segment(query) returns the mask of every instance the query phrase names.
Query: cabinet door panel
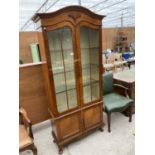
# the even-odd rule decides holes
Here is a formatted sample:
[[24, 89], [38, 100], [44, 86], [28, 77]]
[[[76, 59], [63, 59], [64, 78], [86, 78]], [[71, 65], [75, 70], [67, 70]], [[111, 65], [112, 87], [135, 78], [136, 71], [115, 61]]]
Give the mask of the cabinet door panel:
[[89, 28], [90, 27], [82, 26], [80, 28], [80, 48], [81, 54], [80, 52], [81, 58], [82, 74], [83, 100], [83, 104], [87, 104], [99, 99], [100, 90], [98, 85], [99, 84], [99, 33], [98, 30]]
[[101, 123], [102, 119], [101, 118], [101, 105], [97, 105], [99, 106], [95, 106], [84, 110], [83, 112], [84, 122], [84, 126], [85, 128], [89, 128], [93, 127], [93, 126], [98, 124]]
[[68, 27], [64, 27], [55, 30], [49, 31], [47, 33], [48, 41], [48, 45], [50, 53], [51, 63], [51, 67], [50, 72], [52, 69], [54, 80], [54, 85], [56, 96], [56, 100], [57, 110], [59, 113], [64, 112], [73, 108], [77, 107], [77, 95], [75, 70], [74, 61], [74, 53], [73, 49], [72, 36], [71, 29]]
[[48, 32], [48, 43], [49, 49], [51, 60], [51, 64], [53, 68], [52, 67], [53, 72], [55, 72], [63, 69], [63, 57], [61, 51], [61, 47], [60, 34], [60, 30], [54, 30], [56, 31]]
[[78, 133], [80, 133], [80, 128], [81, 130], [80, 123], [81, 121], [80, 120], [81, 118], [80, 113], [76, 113], [69, 116], [61, 118], [63, 119], [58, 120], [59, 133], [62, 140], [63, 139], [64, 139], [74, 135]]

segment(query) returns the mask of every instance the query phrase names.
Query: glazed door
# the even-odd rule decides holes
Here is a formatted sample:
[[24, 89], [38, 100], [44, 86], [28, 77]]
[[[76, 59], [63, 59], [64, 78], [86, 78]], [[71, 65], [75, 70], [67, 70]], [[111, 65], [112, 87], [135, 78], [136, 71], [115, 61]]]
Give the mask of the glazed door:
[[69, 26], [65, 26], [65, 27], [54, 30], [48, 31], [47, 34], [48, 41], [48, 45], [50, 56], [49, 55], [50, 59], [51, 65], [50, 63], [51, 68], [50, 71], [53, 76], [53, 80], [55, 93], [55, 98], [56, 102], [57, 110], [58, 113], [62, 113], [75, 108], [78, 106], [77, 101], [77, 95], [76, 76], [75, 71], [74, 54], [72, 36], [72, 32], [70, 27]]
[[85, 26], [81, 26], [80, 29], [80, 49], [81, 61], [82, 77], [82, 81], [83, 99], [83, 105], [91, 103], [100, 99], [100, 78], [99, 69], [99, 30], [90, 28]]
[[95, 28], [92, 28], [84, 25], [79, 28], [80, 34], [80, 55], [81, 59], [82, 81], [82, 86], [81, 90], [83, 98], [82, 99], [82, 106], [85, 107], [82, 111], [82, 115], [83, 125], [84, 130], [89, 130], [103, 123], [102, 107], [101, 92], [100, 93], [101, 87], [100, 89], [101, 83], [101, 75], [100, 66], [101, 61], [99, 57], [101, 48], [100, 43], [99, 45], [100, 39], [100, 34], [101, 36], [99, 29]]

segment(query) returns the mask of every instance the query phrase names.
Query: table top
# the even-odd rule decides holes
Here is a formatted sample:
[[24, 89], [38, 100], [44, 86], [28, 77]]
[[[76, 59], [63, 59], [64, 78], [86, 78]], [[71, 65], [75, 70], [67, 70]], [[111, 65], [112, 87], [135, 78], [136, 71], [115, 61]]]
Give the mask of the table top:
[[125, 70], [121, 72], [115, 73], [114, 72], [113, 78], [117, 80], [129, 83], [134, 83], [135, 81], [135, 69], [133, 68], [129, 70]]

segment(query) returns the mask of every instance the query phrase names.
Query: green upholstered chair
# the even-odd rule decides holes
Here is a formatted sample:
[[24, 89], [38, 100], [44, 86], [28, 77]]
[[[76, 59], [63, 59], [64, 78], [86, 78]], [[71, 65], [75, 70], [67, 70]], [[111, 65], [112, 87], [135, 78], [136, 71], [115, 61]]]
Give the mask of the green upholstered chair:
[[[111, 126], [110, 128], [111, 118], [111, 113], [114, 112], [121, 112], [127, 109], [128, 108], [130, 109], [129, 118], [129, 122], [133, 121], [132, 120], [132, 108], [133, 100], [129, 98], [127, 92], [128, 88], [124, 87], [124, 86], [116, 84], [113, 84], [113, 74], [111, 73], [105, 73], [103, 77], [103, 97], [104, 109], [107, 114], [108, 130], [110, 133], [111, 131]], [[119, 87], [125, 91], [125, 96], [119, 94], [114, 92], [114, 87]]]

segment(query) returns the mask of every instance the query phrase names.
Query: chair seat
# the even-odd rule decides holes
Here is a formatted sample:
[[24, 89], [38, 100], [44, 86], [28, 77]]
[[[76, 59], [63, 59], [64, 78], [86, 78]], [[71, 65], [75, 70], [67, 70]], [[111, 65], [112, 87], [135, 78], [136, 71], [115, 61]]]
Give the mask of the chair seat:
[[24, 125], [19, 125], [19, 149], [21, 149], [32, 144], [33, 144], [33, 140], [32, 139], [29, 135]]
[[132, 104], [133, 100], [132, 99], [128, 99], [128, 98], [123, 96], [116, 93], [110, 93], [103, 96], [103, 97], [105, 109], [106, 112], [117, 112], [125, 110], [128, 106]]

